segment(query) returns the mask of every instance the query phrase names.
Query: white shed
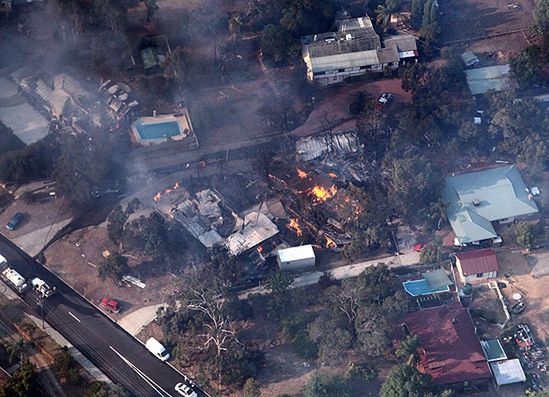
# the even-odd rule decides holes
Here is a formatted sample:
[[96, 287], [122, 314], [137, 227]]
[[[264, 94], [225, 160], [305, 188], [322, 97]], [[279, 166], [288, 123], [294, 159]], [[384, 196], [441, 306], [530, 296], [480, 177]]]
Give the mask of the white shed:
[[519, 359], [511, 359], [495, 362], [490, 363], [490, 365], [498, 386], [509, 384], [522, 382], [526, 381], [526, 377], [521, 365]]
[[283, 249], [277, 251], [277, 260], [281, 271], [300, 271], [311, 270], [315, 268], [315, 254], [311, 244], [302, 246]]

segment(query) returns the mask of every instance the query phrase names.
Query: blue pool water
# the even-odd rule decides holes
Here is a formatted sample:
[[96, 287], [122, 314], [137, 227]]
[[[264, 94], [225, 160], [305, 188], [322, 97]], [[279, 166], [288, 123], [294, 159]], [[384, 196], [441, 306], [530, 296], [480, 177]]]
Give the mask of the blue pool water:
[[424, 278], [419, 280], [415, 280], [411, 281], [403, 282], [403, 286], [408, 293], [414, 297], [422, 295], [427, 295], [436, 293], [449, 292], [449, 287], [444, 288], [436, 290], [432, 290], [429, 284]]
[[157, 122], [144, 124], [138, 122], [135, 126], [139, 135], [143, 139], [157, 139], [170, 137], [178, 135], [182, 132], [180, 132], [179, 124], [175, 121], [168, 121], [164, 122]]

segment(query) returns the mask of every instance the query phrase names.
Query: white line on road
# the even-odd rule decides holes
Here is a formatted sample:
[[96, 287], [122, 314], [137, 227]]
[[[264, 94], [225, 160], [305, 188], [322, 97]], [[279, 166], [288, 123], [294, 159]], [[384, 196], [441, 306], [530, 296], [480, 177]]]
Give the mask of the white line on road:
[[74, 319], [80, 323], [81, 323], [81, 320], [76, 317], [75, 315], [70, 312], [67, 313], [74, 318]]
[[172, 395], [166, 391], [156, 383], [149, 377], [126, 358], [111, 346], [108, 347], [114, 352], [132, 369], [148, 384], [162, 397], [172, 397]]

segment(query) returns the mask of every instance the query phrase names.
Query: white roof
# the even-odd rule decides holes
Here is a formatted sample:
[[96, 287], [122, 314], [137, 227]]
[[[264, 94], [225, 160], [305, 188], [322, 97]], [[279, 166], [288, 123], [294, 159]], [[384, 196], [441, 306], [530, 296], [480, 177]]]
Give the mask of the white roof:
[[0, 256], [0, 264], [7, 263], [7, 262], [6, 258], [1, 255]]
[[491, 368], [495, 378], [498, 385], [512, 384], [513, 383], [524, 382], [526, 378], [525, 374], [521, 366], [519, 359], [508, 359], [510, 360], [499, 361], [490, 363]]
[[302, 246], [295, 247], [284, 249], [278, 250], [277, 254], [281, 262], [289, 262], [298, 260], [316, 258], [313, 250], [312, 245], [304, 245]]

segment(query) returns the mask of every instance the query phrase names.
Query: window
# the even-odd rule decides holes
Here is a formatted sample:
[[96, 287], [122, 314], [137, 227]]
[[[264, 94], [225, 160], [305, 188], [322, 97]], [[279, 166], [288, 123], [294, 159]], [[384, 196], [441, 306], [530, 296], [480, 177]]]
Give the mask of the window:
[[484, 274], [485, 273], [477, 273], [476, 277], [478, 278], [482, 278]]

